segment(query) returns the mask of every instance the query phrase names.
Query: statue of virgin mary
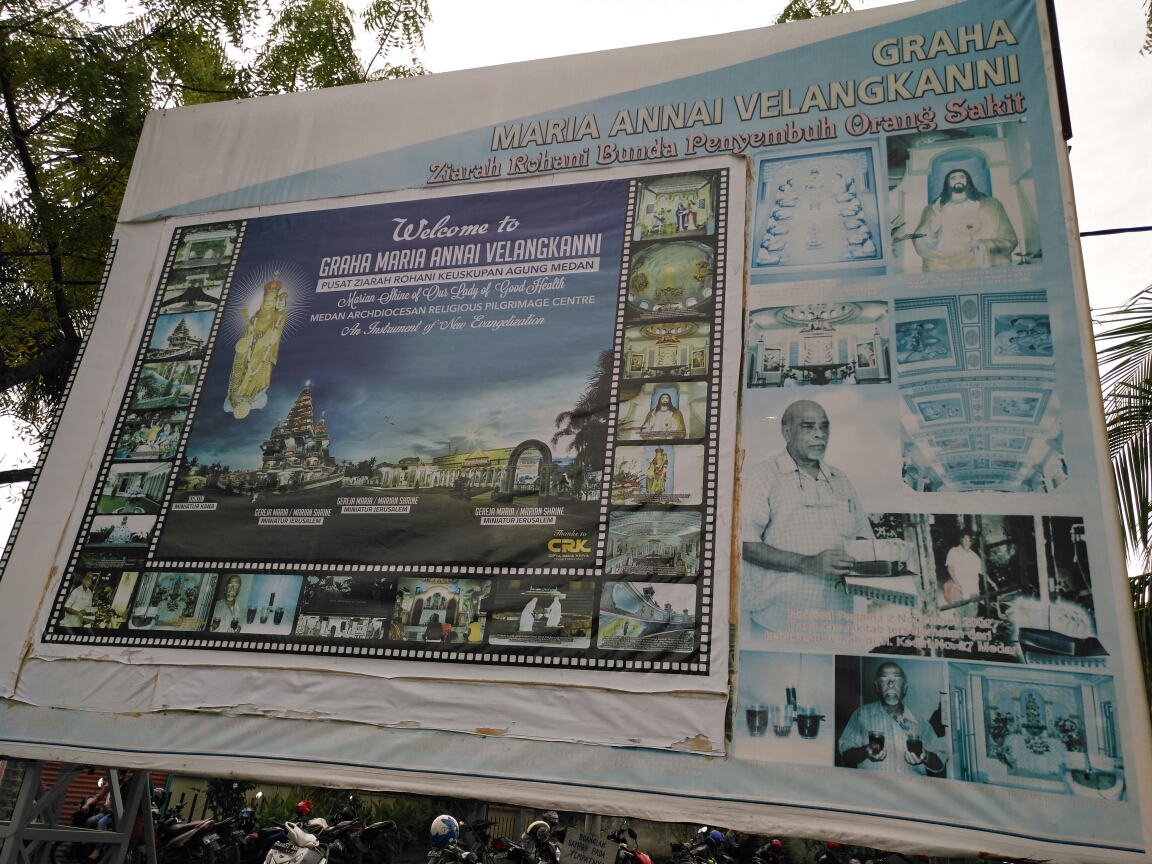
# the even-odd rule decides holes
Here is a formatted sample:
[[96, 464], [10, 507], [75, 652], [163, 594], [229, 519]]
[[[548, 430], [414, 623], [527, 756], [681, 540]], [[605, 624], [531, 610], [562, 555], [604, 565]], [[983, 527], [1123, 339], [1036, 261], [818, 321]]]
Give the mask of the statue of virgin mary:
[[241, 310], [246, 320], [246, 330], [237, 343], [224, 408], [233, 414], [236, 419], [244, 419], [253, 408], [260, 409], [266, 404], [273, 368], [277, 362], [280, 341], [286, 319], [287, 292], [281, 292], [282, 284], [276, 272], [273, 279], [265, 285], [260, 307], [250, 318]]

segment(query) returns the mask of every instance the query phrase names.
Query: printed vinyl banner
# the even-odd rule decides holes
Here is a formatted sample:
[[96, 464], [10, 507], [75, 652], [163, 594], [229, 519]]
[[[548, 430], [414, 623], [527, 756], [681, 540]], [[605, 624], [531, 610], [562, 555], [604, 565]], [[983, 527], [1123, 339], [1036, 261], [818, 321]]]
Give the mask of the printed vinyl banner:
[[[1146, 862], [1151, 736], [1110, 474], [1047, 11], [1034, 0], [926, 0], [784, 27], [485, 70], [166, 112], [149, 119], [116, 234], [98, 316], [0, 581], [0, 751], [187, 771], [431, 793], [843, 840], [920, 853], [1015, 856], [1064, 862]], [[270, 153], [265, 142], [295, 135], [303, 117], [314, 131], [306, 146]]]

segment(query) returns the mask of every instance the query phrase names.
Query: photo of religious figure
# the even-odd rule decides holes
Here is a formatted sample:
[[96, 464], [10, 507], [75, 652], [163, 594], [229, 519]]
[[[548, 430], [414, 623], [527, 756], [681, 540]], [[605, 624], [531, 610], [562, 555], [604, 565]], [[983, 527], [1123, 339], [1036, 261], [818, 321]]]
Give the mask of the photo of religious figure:
[[138, 583], [128, 622], [129, 630], [181, 631], [203, 631], [208, 624], [218, 577], [217, 573], [163, 572], [143, 572]]
[[859, 146], [795, 156], [766, 156], [756, 159], [756, 186], [751, 261], [752, 282], [777, 281], [783, 278], [812, 278], [813, 272], [861, 271], [875, 272], [886, 253], [878, 206], [876, 166], [878, 154], [873, 146]]
[[946, 664], [936, 661], [902, 658], [898, 661], [869, 657], [835, 656], [835, 704], [834, 729], [836, 738], [835, 763], [839, 767], [896, 775], [943, 778], [949, 776], [950, 749], [948, 736], [949, 712], [945, 675]]
[[592, 580], [544, 579], [535, 578], [531, 580], [496, 580], [492, 598], [492, 609], [488, 640], [489, 644], [556, 647], [589, 648], [595, 602], [595, 584]]
[[187, 410], [182, 409], [161, 409], [153, 411], [130, 411], [123, 424], [112, 458], [126, 460], [153, 461], [171, 459], [177, 450], [187, 418]]
[[1053, 356], [1051, 328], [1047, 314], [1043, 315], [998, 315], [995, 320], [993, 337], [994, 341], [993, 353], [997, 358], [1008, 357], [1034, 357], [1049, 358]]
[[232, 362], [223, 409], [238, 420], [244, 419], [250, 411], [265, 408], [273, 372], [279, 359], [281, 344], [306, 317], [306, 297], [310, 295], [308, 277], [299, 266], [291, 262], [271, 262], [249, 271], [233, 286], [225, 313], [223, 339], [232, 349]]
[[292, 633], [303, 576], [295, 574], [261, 574], [222, 572], [218, 580], [215, 600], [210, 615], [207, 631], [222, 636], [241, 636], [257, 634], [272, 634], [287, 635]]
[[[145, 556], [156, 520], [156, 516], [142, 515], [98, 515], [93, 518], [83, 553], [93, 561], [102, 556], [106, 556], [110, 560], [120, 561], [137, 560]], [[121, 567], [125, 565], [116, 563], [107, 566]]]
[[950, 360], [954, 357], [947, 319], [932, 318], [913, 321], [904, 321], [896, 323], [897, 361], [902, 365], [940, 359]]
[[200, 373], [201, 361], [176, 360], [147, 363], [142, 366], [137, 384], [130, 403], [130, 409], [141, 411], [157, 409], [188, 408]]
[[612, 575], [657, 577], [662, 576], [694, 577], [699, 573], [701, 552], [700, 539], [701, 516], [699, 512], [642, 510], [638, 511], [614, 511], [609, 518], [608, 555], [605, 565], [605, 574]]
[[709, 342], [710, 324], [702, 321], [670, 321], [629, 327], [625, 331], [625, 353], [628, 358], [627, 379], [682, 379], [708, 375], [710, 350]]
[[737, 680], [737, 706], [734, 730], [736, 758], [742, 760], [833, 766], [836, 738], [833, 711], [835, 696], [834, 658], [830, 655], [760, 651], [741, 651], [739, 657], [739, 674]]
[[483, 642], [487, 615], [491, 607], [491, 580], [405, 577], [398, 580], [394, 610], [389, 629], [389, 639], [412, 642], [442, 643], [455, 646], [478, 645]]
[[716, 215], [714, 209], [715, 174], [710, 172], [699, 174], [681, 174], [664, 177], [646, 178], [637, 182], [637, 196], [633, 239], [639, 241], [710, 235], [716, 231]]
[[653, 445], [642, 446], [622, 446], [617, 449], [613, 470], [611, 499], [613, 504], [668, 504], [691, 505], [700, 503], [703, 489], [704, 445]]
[[749, 312], [746, 334], [746, 388], [872, 384], [891, 382], [888, 304], [882, 300], [832, 303], [809, 303], [791, 306], [759, 308]]
[[72, 576], [72, 587], [68, 590], [57, 626], [74, 628], [119, 629], [125, 624], [134, 589], [139, 576], [138, 572], [117, 570], [105, 571], [84, 569]]
[[301, 611], [292, 635], [303, 637], [310, 637], [328, 639], [352, 639], [382, 642], [389, 639], [389, 620], [384, 617], [345, 616], [325, 614], [306, 614]]
[[97, 513], [131, 515], [158, 513], [168, 483], [168, 479], [172, 466], [170, 462], [134, 463], [115, 463], [110, 467], [97, 507]]
[[600, 599], [597, 645], [601, 650], [655, 651], [687, 653], [694, 649], [697, 629], [697, 586], [690, 583], [607, 581], [602, 586]]
[[157, 317], [152, 336], [144, 358], [149, 361], [198, 360], [203, 359], [215, 316], [215, 312], [197, 312], [193, 313], [162, 315]]
[[700, 315], [710, 311], [714, 288], [714, 253], [709, 246], [691, 242], [668, 242], [644, 247], [632, 257], [628, 282], [628, 310], [630, 320], [642, 321]]
[[[160, 532], [156, 553], [167, 559], [334, 560], [373, 565], [545, 565], [553, 562], [549, 541], [558, 536], [587, 538], [567, 559], [574, 566], [595, 566], [615, 363], [616, 303], [629, 205], [629, 180], [565, 185], [562, 189], [515, 189], [261, 217], [248, 220], [191, 421], [173, 504], [197, 503], [203, 495], [216, 509], [170, 511]], [[533, 256], [579, 243], [598, 250], [599, 269], [487, 282], [466, 280], [451, 287], [461, 295], [445, 301], [425, 278], [442, 255], [485, 255], [483, 244], [464, 235], [432, 238], [397, 231], [398, 219], [410, 228], [445, 218], [447, 206], [454, 226], [495, 226], [513, 210], [532, 218], [501, 248], [520, 269], [530, 246]], [[695, 334], [678, 349], [665, 331], [648, 338], [653, 350], [662, 338], [660, 361], [692, 378], [692, 350], [708, 344], [704, 322], [692, 322]], [[305, 528], [261, 511], [282, 509], [327, 513]], [[416, 281], [396, 282], [401, 270]], [[442, 300], [456, 311], [437, 311]]]
[[953, 711], [951, 776], [955, 779], [1050, 795], [1065, 795], [1106, 802], [1124, 801], [1128, 798], [1119, 726], [1116, 688], [1113, 676], [1066, 671], [1006, 668], [964, 663], [948, 663], [948, 681]]
[[1042, 257], [1034, 186], [1031, 180], [1031, 157], [1027, 126], [1017, 121], [965, 127], [946, 137], [931, 132], [887, 136], [889, 201], [895, 257], [893, 272], [941, 271], [1040, 263]]
[[617, 416], [617, 441], [699, 439], [705, 436], [708, 405], [708, 386], [706, 382], [677, 383], [634, 383], [626, 381], [621, 384], [618, 395], [619, 405]]

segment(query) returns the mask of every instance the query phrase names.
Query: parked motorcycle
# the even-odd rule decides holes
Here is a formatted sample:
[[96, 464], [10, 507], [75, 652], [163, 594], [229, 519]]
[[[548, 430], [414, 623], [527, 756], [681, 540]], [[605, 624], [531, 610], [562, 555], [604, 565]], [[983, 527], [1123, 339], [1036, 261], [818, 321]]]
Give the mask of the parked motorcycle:
[[216, 830], [216, 821], [209, 819], [192, 822], [182, 822], [183, 803], [168, 808], [164, 816], [155, 826], [158, 864], [215, 864], [217, 858], [222, 852], [221, 839]]
[[[634, 829], [627, 827], [616, 830], [606, 837], [610, 841], [619, 844], [614, 864], [652, 864], [652, 859], [635, 846], [637, 835]], [[629, 838], [632, 842], [632, 846], [627, 845]]]
[[328, 850], [315, 836], [305, 831], [297, 824], [289, 822], [284, 825], [285, 838], [275, 843], [268, 852], [263, 864], [328, 864]]

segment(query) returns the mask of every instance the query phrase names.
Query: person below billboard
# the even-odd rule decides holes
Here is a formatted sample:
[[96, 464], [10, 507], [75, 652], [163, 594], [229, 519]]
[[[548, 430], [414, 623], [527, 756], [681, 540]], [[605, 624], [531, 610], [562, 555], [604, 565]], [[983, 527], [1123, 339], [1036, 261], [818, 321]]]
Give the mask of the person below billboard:
[[930, 723], [917, 715], [904, 701], [907, 690], [907, 678], [902, 667], [893, 661], [878, 666], [874, 680], [877, 701], [865, 703], [855, 710], [839, 739], [838, 748], [844, 764], [863, 770], [936, 776], [945, 776], [947, 754]]
[[940, 195], [924, 209], [912, 241], [923, 262], [924, 270], [949, 270], [1008, 265], [1012, 263], [1012, 251], [1018, 246], [1018, 239], [1004, 208], [998, 199], [978, 191], [968, 171], [957, 168], [946, 175]]
[[842, 587], [842, 578], [851, 571], [855, 559], [844, 551], [844, 543], [860, 538], [874, 539], [873, 529], [847, 475], [823, 461], [830, 437], [830, 421], [822, 406], [811, 400], [798, 400], [789, 405], [780, 419], [786, 450], [762, 463], [746, 480], [742, 500], [745, 508], [742, 557], [744, 561], [743, 604], [755, 623], [772, 632], [787, 632], [791, 611], [853, 612], [853, 599]]

